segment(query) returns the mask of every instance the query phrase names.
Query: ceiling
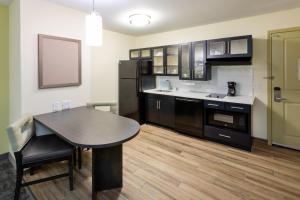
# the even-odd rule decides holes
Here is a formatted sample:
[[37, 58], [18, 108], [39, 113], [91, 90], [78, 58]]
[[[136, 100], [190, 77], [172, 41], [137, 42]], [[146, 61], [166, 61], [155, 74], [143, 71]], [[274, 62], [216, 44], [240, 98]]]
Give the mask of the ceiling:
[[[194, 26], [207, 24], [256, 15], [277, 11], [298, 7], [300, 7], [300, 0], [95, 0], [96, 6], [96, 10], [100, 13], [103, 18], [104, 27], [107, 29], [131, 35], [143, 35], [167, 31]], [[48, 0], [56, 3], [73, 8], [87, 12], [90, 12], [92, 8], [92, 0]], [[133, 27], [129, 25], [128, 15], [140, 13], [151, 15], [152, 19], [152, 23], [145, 27]], [[6, 2], [10, 0], [0, 0], [0, 2]]]

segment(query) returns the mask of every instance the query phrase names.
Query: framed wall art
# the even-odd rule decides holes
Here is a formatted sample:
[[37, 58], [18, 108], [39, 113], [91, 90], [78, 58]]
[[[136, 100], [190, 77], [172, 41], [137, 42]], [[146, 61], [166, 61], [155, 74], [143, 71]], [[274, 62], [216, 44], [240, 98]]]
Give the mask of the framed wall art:
[[64, 87], [77, 86], [81, 85], [81, 41], [79, 40], [60, 37], [38, 34], [38, 79], [39, 89], [54, 88]]

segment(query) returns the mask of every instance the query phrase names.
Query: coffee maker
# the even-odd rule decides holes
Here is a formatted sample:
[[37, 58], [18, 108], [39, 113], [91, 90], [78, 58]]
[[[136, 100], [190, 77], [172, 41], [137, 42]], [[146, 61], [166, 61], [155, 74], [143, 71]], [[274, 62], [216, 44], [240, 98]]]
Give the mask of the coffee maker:
[[235, 96], [236, 94], [236, 82], [227, 82], [228, 86], [228, 91], [227, 95], [230, 96]]

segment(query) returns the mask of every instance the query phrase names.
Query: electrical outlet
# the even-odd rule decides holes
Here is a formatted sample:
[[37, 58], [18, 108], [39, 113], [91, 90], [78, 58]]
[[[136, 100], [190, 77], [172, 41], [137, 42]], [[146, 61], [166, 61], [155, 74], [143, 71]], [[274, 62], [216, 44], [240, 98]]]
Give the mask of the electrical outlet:
[[61, 102], [57, 101], [52, 104], [52, 108], [53, 112], [61, 111], [62, 109], [62, 107]]
[[71, 108], [71, 101], [69, 100], [63, 100], [62, 103], [62, 110], [72, 109]]

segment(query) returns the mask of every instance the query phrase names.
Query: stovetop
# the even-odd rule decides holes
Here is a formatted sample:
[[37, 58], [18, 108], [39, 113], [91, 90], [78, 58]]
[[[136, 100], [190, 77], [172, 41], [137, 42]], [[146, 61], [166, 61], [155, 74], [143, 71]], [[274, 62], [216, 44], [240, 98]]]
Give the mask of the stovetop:
[[228, 95], [225, 94], [212, 93], [207, 96], [205, 97], [213, 98], [217, 98], [222, 99]]

